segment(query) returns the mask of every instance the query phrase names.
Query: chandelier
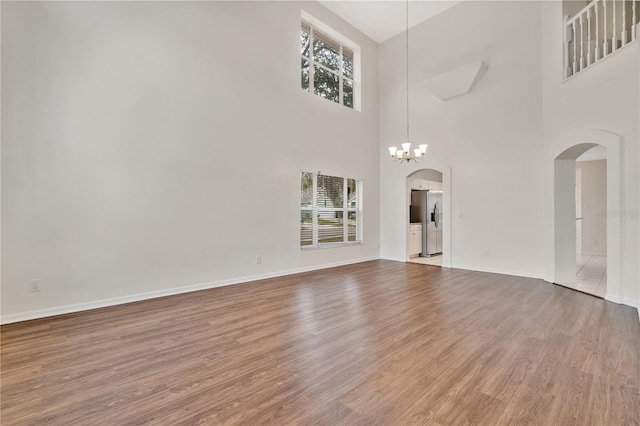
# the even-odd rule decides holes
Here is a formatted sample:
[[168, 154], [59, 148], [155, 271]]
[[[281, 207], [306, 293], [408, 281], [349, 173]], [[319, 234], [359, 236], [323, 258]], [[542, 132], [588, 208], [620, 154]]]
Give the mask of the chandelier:
[[406, 142], [402, 144], [402, 149], [398, 149], [397, 147], [388, 147], [390, 155], [394, 160], [399, 160], [401, 163], [406, 162], [408, 163], [412, 161], [416, 162], [425, 156], [428, 144], [420, 144], [412, 153], [409, 135], [410, 126], [409, 125], [409, 0], [407, 0], [406, 3], [406, 131], [407, 133]]

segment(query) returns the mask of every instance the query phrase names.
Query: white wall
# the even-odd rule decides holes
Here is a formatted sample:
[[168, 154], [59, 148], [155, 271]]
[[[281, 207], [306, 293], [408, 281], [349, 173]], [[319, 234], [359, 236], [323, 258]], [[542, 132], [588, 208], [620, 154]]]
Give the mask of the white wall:
[[[541, 4], [534, 2], [464, 2], [410, 30], [410, 116], [412, 143], [429, 143], [428, 160], [451, 166], [452, 236], [452, 266], [540, 277], [544, 274], [541, 205], [543, 185], [539, 173], [542, 157], [542, 133]], [[397, 146], [404, 140], [405, 102], [404, 33], [380, 45], [381, 233], [381, 256], [390, 259], [404, 259], [406, 233], [402, 227], [405, 223], [403, 194], [406, 174], [426, 166], [398, 164], [384, 154], [388, 146]], [[419, 84], [430, 77], [477, 60], [484, 60], [489, 69], [470, 94], [442, 102], [431, 95]]]
[[[581, 178], [581, 189], [582, 241], [581, 253], [591, 255], [597, 255], [606, 256], [606, 222], [607, 218], [606, 213], [607, 207], [606, 184], [607, 165], [606, 160], [596, 160], [592, 161], [580, 161], [576, 162], [576, 169], [580, 170]], [[576, 191], [579, 189], [576, 184]]]
[[[2, 318], [3, 322], [259, 277], [378, 257], [379, 238], [378, 69], [377, 45], [316, 2], [41, 2], [2, 2]], [[301, 169], [353, 177], [364, 181], [364, 242], [362, 246], [301, 252], [299, 248], [299, 174]], [[362, 46], [362, 112], [356, 112], [300, 90], [299, 28], [301, 7]], [[41, 293], [27, 291], [29, 279], [41, 278]], [[254, 258], [262, 254], [262, 264], [256, 266]], [[328, 130], [316, 131], [319, 124]]]
[[[563, 83], [562, 77], [563, 59], [560, 44], [563, 35], [562, 6], [561, 2], [542, 2], [544, 32], [542, 36], [543, 53], [544, 135], [545, 164], [543, 168], [546, 179], [545, 197], [542, 201], [543, 205], [553, 205], [553, 157], [562, 150], [567, 137], [583, 129], [601, 129], [622, 136], [622, 163], [621, 203], [613, 208], [622, 212], [621, 217], [612, 219], [620, 222], [622, 239], [619, 249], [621, 256], [621, 273], [619, 283], [611, 283], [608, 278], [608, 287], [619, 285], [621, 294], [615, 294], [612, 300], [636, 306], [638, 302], [638, 289], [640, 282], [638, 266], [639, 246], [638, 231], [639, 225], [637, 215], [627, 213], [637, 211], [639, 204], [639, 138], [638, 119], [640, 115], [639, 96], [639, 65], [640, 44], [636, 43], [614, 54], [592, 68]], [[553, 227], [545, 227], [545, 247], [552, 247], [554, 238]], [[548, 250], [547, 273], [552, 276], [553, 250]], [[545, 222], [553, 223], [553, 209], [545, 209]]]

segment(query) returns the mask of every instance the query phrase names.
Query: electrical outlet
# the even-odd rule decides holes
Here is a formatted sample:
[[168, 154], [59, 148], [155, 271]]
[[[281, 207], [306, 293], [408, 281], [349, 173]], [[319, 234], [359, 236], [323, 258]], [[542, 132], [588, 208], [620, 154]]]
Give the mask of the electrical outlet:
[[257, 264], [261, 264], [262, 260], [262, 259], [261, 255], [256, 255], [255, 259], [255, 263]]
[[33, 279], [29, 281], [29, 291], [32, 292], [39, 292], [41, 291], [40, 284], [40, 279]]

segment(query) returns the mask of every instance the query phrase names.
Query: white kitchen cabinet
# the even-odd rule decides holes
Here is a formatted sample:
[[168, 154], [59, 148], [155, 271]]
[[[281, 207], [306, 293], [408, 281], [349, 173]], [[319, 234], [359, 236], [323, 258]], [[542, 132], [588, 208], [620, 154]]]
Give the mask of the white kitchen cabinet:
[[416, 190], [428, 190], [429, 188], [429, 181], [421, 179], [415, 178], [411, 178], [411, 189]]
[[442, 191], [442, 182], [437, 182], [416, 178], [411, 178], [411, 190], [435, 190]]
[[409, 227], [408, 238], [410, 246], [410, 256], [414, 256], [419, 255], [422, 251], [422, 224], [410, 224]]
[[429, 181], [429, 190], [433, 190], [442, 191], [442, 182], [439, 182]]

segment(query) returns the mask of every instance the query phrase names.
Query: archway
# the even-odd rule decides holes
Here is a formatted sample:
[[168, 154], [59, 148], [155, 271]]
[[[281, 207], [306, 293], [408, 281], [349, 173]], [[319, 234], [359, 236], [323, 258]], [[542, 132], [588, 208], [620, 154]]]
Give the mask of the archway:
[[442, 200], [443, 194], [442, 173], [433, 169], [421, 169], [410, 174], [407, 178], [407, 185], [410, 189], [409, 208], [407, 246], [408, 262], [416, 263], [434, 266], [442, 266], [443, 254], [443, 229], [442, 225], [443, 205]]
[[[392, 163], [385, 166], [381, 172], [381, 193], [384, 200], [380, 207], [381, 235], [381, 244], [380, 257], [384, 259], [405, 262], [407, 258], [407, 219], [409, 215], [408, 201], [410, 196], [410, 189], [407, 185], [407, 177], [418, 170], [427, 169], [432, 169], [442, 173], [443, 194], [443, 253], [442, 266], [450, 268], [452, 263], [451, 210], [452, 187], [451, 182], [451, 166], [431, 160], [427, 157], [416, 163], [412, 162], [407, 164]], [[389, 161], [385, 156], [382, 161]]]
[[613, 133], [600, 130], [584, 130], [576, 133], [564, 139], [552, 155], [553, 167], [553, 235], [551, 263], [552, 281], [556, 283], [570, 286], [576, 282], [576, 265], [575, 248], [576, 240], [575, 211], [576, 159], [585, 152], [598, 145], [604, 146], [607, 150], [607, 249], [607, 291], [604, 299], [621, 303], [621, 219], [612, 213], [620, 210], [621, 202], [621, 163], [621, 137]]
[[[426, 170], [436, 171], [441, 174], [442, 192], [442, 257], [441, 266], [451, 268], [452, 263], [451, 256], [451, 170], [449, 166], [429, 161], [426, 161], [421, 164], [412, 165], [409, 170], [405, 171], [401, 182], [404, 187], [406, 196], [403, 207], [404, 217], [408, 219], [404, 223], [408, 225], [410, 216], [409, 206], [411, 203], [411, 186], [409, 177], [421, 171]], [[410, 256], [408, 241], [405, 239], [404, 259], [408, 260]], [[408, 232], [404, 232], [405, 236]]]

